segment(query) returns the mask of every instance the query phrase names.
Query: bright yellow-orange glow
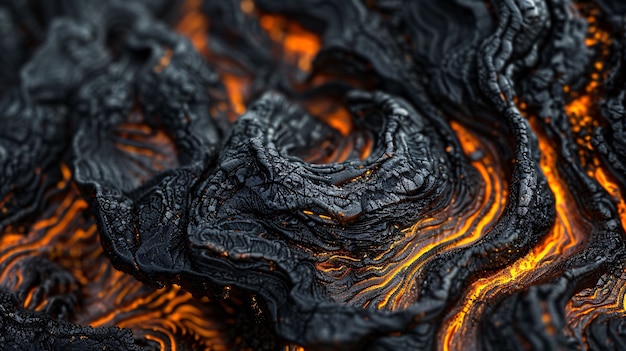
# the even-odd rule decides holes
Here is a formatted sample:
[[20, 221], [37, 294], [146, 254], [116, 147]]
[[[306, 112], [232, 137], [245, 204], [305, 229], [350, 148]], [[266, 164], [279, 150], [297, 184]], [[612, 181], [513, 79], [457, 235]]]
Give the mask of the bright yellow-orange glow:
[[557, 264], [573, 252], [575, 247], [582, 242], [588, 227], [587, 223], [583, 220], [584, 216], [578, 211], [575, 201], [566, 183], [558, 173], [558, 167], [557, 152], [542, 131], [533, 123], [534, 130], [539, 140], [539, 146], [542, 154], [540, 162], [540, 166], [548, 181], [549, 186], [555, 197], [555, 205], [557, 214], [555, 222], [550, 231], [528, 254], [508, 267], [478, 280], [471, 284], [466, 295], [462, 299], [461, 306], [444, 324], [441, 334], [439, 349], [447, 351], [454, 350], [466, 350], [472, 346], [476, 339], [476, 327], [472, 322], [484, 309], [483, 301], [489, 301], [489, 297], [516, 286], [522, 286], [538, 278], [551, 267]]
[[[600, 82], [607, 73], [603, 71], [604, 65], [598, 61], [594, 63], [589, 82], [583, 91], [571, 92], [569, 88], [564, 90], [572, 100], [565, 105], [565, 111], [567, 115], [575, 141], [578, 147], [578, 155], [582, 166], [588, 169], [588, 175], [593, 177], [593, 167], [597, 166], [598, 162], [595, 158], [591, 141], [594, 130], [599, 124], [597, 118], [593, 118], [599, 113], [599, 106], [593, 102], [599, 100], [598, 93], [598, 89]], [[597, 30], [594, 19], [589, 28], [588, 38], [593, 38], [606, 35]], [[608, 43], [605, 39], [592, 44], [600, 47], [601, 49], [603, 59], [608, 55]]]
[[[115, 297], [115, 310], [107, 309], [105, 313], [87, 322], [94, 327], [115, 325], [125, 328], [129, 328], [139, 335], [144, 335], [147, 339], [152, 340], [161, 345], [166, 345], [173, 350], [177, 348], [173, 335], [184, 328], [187, 333], [191, 332], [201, 338], [206, 340], [205, 347], [215, 350], [225, 350], [229, 349], [228, 341], [222, 338], [225, 334], [226, 325], [217, 323], [207, 317], [207, 307], [202, 310], [198, 301], [193, 299], [191, 295], [182, 291], [179, 287], [174, 286], [166, 290], [156, 290], [148, 294], [136, 292], [143, 287], [128, 277], [117, 273], [113, 275], [121, 279], [119, 283], [130, 283], [130, 287], [122, 290], [114, 286], [104, 286], [112, 289], [98, 298]], [[137, 296], [130, 300], [123, 298], [127, 296]], [[150, 330], [158, 332], [158, 334], [150, 334]], [[161, 338], [166, 335], [166, 339]]]
[[223, 74], [222, 77], [223, 82], [228, 94], [231, 106], [235, 113], [237, 117], [244, 113], [246, 109], [244, 98], [244, 93], [247, 86], [245, 83], [245, 79], [231, 74]]
[[[201, 11], [201, 0], [186, 0], [182, 7], [181, 18], [176, 29], [179, 33], [189, 38], [197, 50], [212, 62], [221, 62], [216, 67], [223, 83], [228, 97], [229, 106], [217, 106], [217, 110], [212, 110], [213, 115], [227, 111], [228, 118], [232, 123], [245, 112], [248, 92], [253, 76], [256, 72], [241, 73], [241, 68], [231, 69], [236, 65], [227, 58], [213, 57], [208, 47], [209, 33], [209, 20]], [[294, 21], [290, 21], [283, 16], [264, 14], [259, 17], [259, 23], [281, 51], [282, 58], [277, 58], [306, 72], [310, 71], [312, 62], [321, 47], [321, 40], [318, 36], [304, 29], [301, 25]], [[336, 110], [333, 115], [327, 116], [329, 124], [346, 136], [352, 128], [349, 116], [346, 111]], [[255, 3], [251, 0], [241, 0], [240, 5], [241, 10], [246, 14], [251, 16], [256, 14]], [[165, 68], [172, 57], [166, 52], [164, 56], [154, 70], [160, 72]]]
[[[341, 283], [341, 278], [351, 271], [358, 277], [365, 277], [352, 286], [337, 286], [337, 300], [345, 303], [391, 310], [405, 308], [415, 300], [416, 296], [411, 292], [420, 268], [431, 258], [439, 252], [469, 245], [477, 240], [489, 230], [501, 213], [505, 205], [506, 192], [498, 162], [492, 158], [491, 146], [483, 143], [479, 138], [459, 124], [453, 122], [452, 126], [460, 141], [464, 151], [468, 156], [479, 150], [484, 151], [484, 158], [471, 162], [482, 178], [484, 186], [481, 192], [471, 195], [471, 203], [462, 203], [456, 198], [445, 211], [432, 218], [424, 218], [411, 227], [403, 229], [404, 236], [394, 243], [385, 251], [372, 258], [373, 264], [363, 269], [351, 269], [351, 262], [358, 262], [361, 258], [334, 254], [326, 257], [323, 253], [317, 256], [326, 259], [316, 266], [320, 271], [333, 277], [333, 281]], [[369, 296], [371, 291], [377, 291], [379, 297], [381, 290], [385, 294], [373, 301]]]
[[332, 113], [326, 116], [322, 115], [321, 117], [325, 120], [326, 123], [335, 129], [339, 131], [342, 135], [347, 136], [353, 128], [352, 123], [352, 119], [349, 113], [346, 109], [342, 108], [338, 108]]
[[209, 21], [208, 17], [202, 14], [200, 8], [201, 8], [202, 0], [186, 0], [181, 8], [181, 15], [182, 17], [177, 26], [176, 31], [188, 38], [199, 52], [205, 55], [208, 55], [208, 37]]
[[60, 168], [61, 168], [62, 179], [57, 183], [57, 187], [58, 189], [62, 189], [67, 186], [69, 179], [70, 181], [71, 176], [71, 172], [68, 166], [64, 163], [62, 163]]
[[[187, 0], [182, 7], [182, 18], [177, 27], [177, 31], [191, 40], [195, 48], [206, 57], [219, 61], [224, 61], [222, 65], [218, 65], [218, 72], [225, 87], [229, 99], [230, 109], [229, 120], [233, 121], [246, 111], [246, 97], [252, 76], [235, 74], [232, 70], [224, 68], [234, 64], [226, 59], [212, 58], [208, 43], [209, 18], [200, 12], [201, 0]], [[311, 63], [321, 46], [320, 37], [308, 31], [293, 21], [289, 21], [284, 17], [276, 15], [261, 15], [259, 20], [261, 27], [266, 30], [269, 36], [282, 50], [282, 60], [297, 67], [302, 71], [308, 72], [311, 68]], [[240, 6], [243, 12], [249, 15], [254, 14], [255, 10], [254, 2], [249, 0], [242, 0]], [[171, 57], [166, 54], [154, 70], [161, 72], [166, 66]], [[253, 75], [256, 72], [249, 72]]]
[[[100, 326], [118, 326], [132, 329], [136, 338], [149, 340], [166, 349], [176, 350], [175, 336], [195, 338], [202, 341], [201, 347], [205, 349], [220, 350], [232, 349], [232, 340], [228, 339], [227, 329], [233, 327], [223, 320], [224, 312], [216, 305], [205, 305], [177, 287], [158, 289], [148, 288], [130, 276], [114, 269], [104, 254], [100, 245], [95, 221], [87, 215], [87, 205], [71, 181], [71, 170], [63, 164], [61, 172], [63, 177], [57, 187], [62, 190], [62, 196], [50, 211], [43, 211], [42, 217], [35, 222], [26, 233], [13, 233], [6, 229], [0, 236], [0, 259], [4, 263], [0, 269], [0, 281], [3, 288], [14, 290], [25, 282], [24, 276], [33, 272], [24, 272], [19, 263], [30, 258], [37, 257], [51, 260], [74, 276], [80, 286], [73, 286], [81, 295], [81, 308], [73, 317], [73, 321], [83, 325]], [[38, 284], [29, 288], [23, 307], [42, 311], [51, 296], [45, 296], [43, 300], [35, 305], [33, 297]], [[121, 128], [127, 132], [142, 130], [145, 126], [130, 124]]]
[[306, 32], [303, 32], [296, 35], [294, 34], [290, 34], [285, 38], [284, 45], [288, 57], [292, 55], [297, 58], [298, 66], [302, 71], [309, 71], [311, 68], [311, 64], [320, 47], [319, 38]]
[[[594, 287], [585, 289], [573, 296], [566, 306], [565, 309], [568, 322], [568, 330], [572, 333], [581, 333], [597, 316], [604, 315], [619, 315], [626, 316], [626, 273], [619, 276], [609, 275], [604, 278], [604, 282]], [[622, 191], [613, 178], [604, 168], [600, 167], [601, 163], [596, 153], [593, 154], [594, 160], [593, 165], [588, 165], [588, 171], [608, 193], [616, 205], [622, 227], [626, 230], [626, 204], [623, 196]]]
[[[542, 154], [541, 167], [555, 196], [557, 217], [551, 231], [531, 252], [511, 266], [474, 282], [461, 302], [461, 306], [445, 323], [441, 334], [443, 341], [439, 348], [445, 350], [462, 350], [471, 349], [476, 339], [476, 327], [472, 321], [478, 319], [485, 307], [481, 302], [488, 301], [491, 296], [517, 286], [526, 286], [553, 266], [575, 251], [575, 247], [582, 242], [589, 229], [580, 212], [575, 208], [575, 201], [570, 193], [566, 182], [559, 176], [557, 168], [557, 152], [538, 127], [532, 125], [537, 133]], [[594, 115], [600, 112], [596, 103], [600, 80], [605, 76], [604, 66], [601, 59], [594, 63], [594, 71], [587, 86], [579, 92], [574, 92], [566, 85], [563, 90], [572, 100], [564, 107], [579, 151], [580, 160], [590, 176], [595, 178], [614, 198], [618, 208], [623, 226], [626, 222], [625, 216], [626, 208], [618, 186], [602, 168], [590, 142], [593, 129], [599, 125]], [[578, 332], [596, 315], [608, 310], [624, 311], [623, 295], [626, 290], [626, 279], [611, 277], [612, 281], [607, 282], [602, 286], [585, 290], [575, 296], [566, 308], [570, 329]], [[593, 9], [588, 19], [589, 29], [586, 46], [598, 48], [602, 58], [607, 57], [610, 40], [607, 32], [598, 28], [596, 22], [597, 10]], [[520, 108], [525, 108], [519, 103]]]
[[587, 327], [597, 316], [606, 315], [611, 315], [617, 318], [622, 318], [626, 317], [626, 274], [622, 273], [620, 276], [610, 275], [604, 277], [604, 283], [598, 285], [590, 288], [584, 289], [578, 293], [569, 301], [565, 307], [566, 317], [568, 321], [568, 332], [575, 334], [581, 334]]
[[334, 101], [330, 99], [314, 99], [305, 103], [305, 106], [309, 113], [318, 118], [336, 130], [340, 132], [343, 137], [348, 136], [354, 129], [352, 117], [347, 109], [341, 105], [338, 101]]
[[595, 178], [600, 184], [611, 196], [616, 203], [622, 226], [626, 231], [626, 204], [623, 196], [619, 187], [616, 182], [609, 177], [602, 168], [597, 168], [594, 174]]
[[565, 110], [567, 114], [572, 116], [583, 117], [588, 116], [588, 111], [591, 105], [591, 101], [590, 96], [584, 95], [576, 99], [575, 99], [567, 105], [566, 104]]
[[319, 52], [321, 45], [320, 37], [306, 30], [296, 22], [287, 20], [284, 16], [264, 14], [260, 18], [260, 22], [261, 26], [275, 42], [281, 43], [286, 61], [297, 65], [300, 70], [307, 72], [311, 69], [311, 64], [315, 56]]
[[598, 15], [597, 10], [594, 9], [591, 16], [587, 19], [589, 24], [588, 31], [590, 35], [586, 36], [585, 42], [586, 46], [591, 47], [598, 45], [602, 45], [607, 46], [611, 42], [609, 33], [602, 29], [597, 26], [596, 16]]

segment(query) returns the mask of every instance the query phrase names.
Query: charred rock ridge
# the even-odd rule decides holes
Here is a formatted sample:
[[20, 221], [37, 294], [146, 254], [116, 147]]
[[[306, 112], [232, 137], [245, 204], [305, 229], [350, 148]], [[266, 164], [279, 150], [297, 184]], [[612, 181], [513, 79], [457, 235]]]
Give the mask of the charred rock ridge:
[[[0, 125], [0, 341], [10, 349], [231, 349], [382, 350], [421, 349], [454, 350], [616, 350], [626, 347], [624, 324], [626, 192], [626, 146], [624, 142], [624, 76], [626, 7], [619, 1], [524, 0], [448, 1], [211, 0], [171, 2], [157, 0], [20, 2], [0, 1]], [[125, 280], [129, 287], [116, 289], [112, 278]]]

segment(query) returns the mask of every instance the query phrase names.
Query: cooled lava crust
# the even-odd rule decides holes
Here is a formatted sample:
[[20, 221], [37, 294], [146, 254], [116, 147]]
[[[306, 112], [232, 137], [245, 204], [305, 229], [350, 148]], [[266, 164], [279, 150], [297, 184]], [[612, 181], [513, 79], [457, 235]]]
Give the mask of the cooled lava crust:
[[570, 0], [206, 0], [166, 1], [0, 0], [0, 348], [12, 350], [626, 350], [626, 197], [626, 22], [626, 7], [621, 0], [574, 1]]

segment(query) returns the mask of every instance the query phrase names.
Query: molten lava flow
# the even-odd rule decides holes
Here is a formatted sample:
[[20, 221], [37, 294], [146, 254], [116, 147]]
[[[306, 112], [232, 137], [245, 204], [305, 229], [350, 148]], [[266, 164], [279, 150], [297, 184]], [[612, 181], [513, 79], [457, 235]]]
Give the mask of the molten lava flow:
[[[337, 282], [335, 298], [339, 301], [368, 308], [395, 310], [405, 308], [415, 301], [415, 284], [421, 267], [431, 258], [438, 253], [470, 245], [480, 239], [483, 234], [488, 231], [505, 207], [506, 197], [506, 187], [503, 183], [502, 171], [494, 158], [492, 146], [486, 143], [461, 125], [453, 122], [452, 126], [460, 141], [464, 152], [469, 157], [476, 160], [471, 163], [479, 172], [483, 185], [480, 193], [475, 193], [470, 196], [455, 198], [445, 212], [440, 213], [435, 217], [422, 219], [411, 227], [402, 229], [404, 235], [400, 241], [392, 244], [387, 251], [375, 257], [367, 257], [369, 264], [364, 270], [351, 268], [351, 262], [357, 262], [364, 258], [336, 255], [318, 254], [324, 261], [318, 264], [319, 270]], [[345, 287], [343, 278], [349, 275], [359, 277], [354, 285]], [[373, 292], [377, 292], [375, 300], [371, 298]]]
[[107, 348], [111, 342], [126, 350], [151, 349], [337, 350], [616, 349], [626, 341], [621, 332], [626, 319], [626, 162], [625, 121], [626, 7], [618, 1], [527, 0], [513, 1], [411, 1], [251, 0], [115, 1], [71, 2], [54, 10], [38, 1], [0, 6], [0, 178], [0, 343]]
[[[609, 195], [617, 209], [621, 226], [626, 230], [626, 204], [623, 194], [623, 188], [615, 178], [608, 166], [602, 159], [600, 152], [591, 143], [592, 135], [600, 124], [602, 94], [601, 85], [609, 74], [604, 63], [608, 59], [611, 48], [609, 34], [606, 30], [600, 30], [597, 15], [597, 10], [587, 19], [590, 24], [586, 45], [597, 49], [600, 53], [596, 62], [588, 84], [580, 94], [572, 93], [573, 97], [572, 101], [567, 105], [565, 110], [572, 126], [572, 131], [577, 135], [585, 135], [576, 139], [577, 143], [581, 150], [581, 163], [589, 176], [595, 179]], [[590, 349], [594, 348], [588, 342], [585, 332], [594, 320], [601, 320], [609, 315], [618, 318], [626, 315], [626, 305], [624, 301], [626, 290], [626, 276], [622, 275], [603, 275], [594, 286], [584, 289], [573, 296], [565, 307], [568, 324], [568, 333], [584, 341], [584, 347]]]
[[201, 13], [200, 8], [203, 0], [186, 0], [181, 7], [180, 14], [181, 18], [176, 28], [177, 31], [189, 39], [197, 50], [205, 55], [208, 55], [208, 38], [207, 33], [210, 23], [208, 18]]
[[[209, 37], [210, 19], [201, 10], [201, 1], [189, 0], [183, 4], [181, 11], [182, 15], [176, 30], [191, 40], [195, 48], [209, 60], [219, 62], [218, 69], [227, 92], [229, 103], [229, 121], [234, 122], [236, 118], [245, 112], [249, 97], [253, 76], [263, 72], [253, 71], [248, 71], [229, 57], [212, 52], [209, 45]], [[296, 67], [302, 72], [309, 72], [314, 58], [320, 49], [321, 45], [319, 36], [307, 31], [295, 21], [290, 21], [284, 16], [268, 14], [258, 16], [259, 25], [266, 33], [274, 47], [271, 51], [274, 59], [283, 65]], [[248, 21], [254, 21], [257, 14], [253, 1], [244, 0], [239, 3], [244, 19]], [[237, 43], [227, 45], [232, 45], [228, 50], [238, 51]], [[337, 126], [340, 131], [345, 132], [345, 128]], [[263, 33], [254, 33], [254, 35], [263, 36]]]
[[[112, 326], [130, 328], [145, 345], [158, 345], [159, 350], [174, 350], [183, 345], [218, 350], [232, 349], [233, 340], [226, 337], [231, 322], [214, 317], [227, 315], [222, 306], [193, 299], [191, 295], [174, 286], [164, 289], [148, 288], [132, 277], [114, 269], [104, 254], [100, 245], [95, 222], [87, 210], [87, 204], [79, 195], [67, 167], [63, 164], [64, 178], [59, 184], [63, 191], [56, 202], [32, 226], [26, 234], [6, 232], [0, 236], [0, 287], [16, 291], [24, 297], [23, 304], [25, 308], [53, 313], [81, 324], [95, 327]], [[132, 125], [137, 128], [146, 126]], [[130, 130], [128, 124], [125, 130]]]
[[445, 350], [465, 350], [477, 340], [477, 329], [474, 323], [490, 304], [496, 296], [510, 292], [517, 288], [539, 280], [545, 274], [565, 260], [567, 256], [572, 254], [584, 242], [589, 226], [580, 212], [565, 180], [558, 173], [558, 153], [552, 143], [540, 129], [536, 120], [531, 120], [533, 128], [539, 139], [539, 145], [541, 152], [541, 168], [547, 179], [551, 190], [554, 194], [557, 217], [549, 234], [540, 241], [527, 255], [510, 266], [494, 273], [486, 273], [485, 277], [479, 279], [471, 284], [456, 310], [452, 313], [445, 323], [440, 334], [441, 342], [438, 349]]
[[291, 64], [296, 64], [299, 69], [304, 72], [310, 71], [312, 62], [321, 47], [320, 37], [304, 29], [297, 22], [289, 21], [283, 16], [264, 14], [260, 16], [259, 21], [262, 27], [268, 34], [271, 39], [281, 45], [285, 61]]
[[[232, 67], [234, 63], [226, 57], [217, 57], [210, 51], [209, 38], [210, 19], [201, 10], [202, 0], [186, 0], [181, 8], [181, 15], [176, 28], [178, 32], [188, 38], [196, 49], [205, 57], [212, 60], [219, 60], [223, 63], [220, 66], [220, 75], [228, 96], [229, 106], [218, 106], [219, 112], [214, 112], [214, 116], [220, 113], [228, 113], [228, 119], [232, 122], [245, 111], [245, 94], [250, 83], [250, 77], [243, 73], [239, 73], [237, 67]], [[243, 5], [246, 2], [242, 2], [242, 7], [250, 10], [250, 5]]]
[[[303, 73], [310, 73], [313, 60], [321, 48], [321, 37], [303, 28], [298, 22], [290, 20], [284, 16], [272, 14], [257, 14], [253, 1], [243, 0], [240, 4], [241, 10], [250, 21], [257, 15], [260, 26], [271, 40], [275, 48], [273, 55], [276, 61], [287, 67], [295, 67]], [[183, 16], [177, 28], [180, 33], [190, 38], [195, 47], [210, 60], [215, 60], [223, 63], [219, 71], [228, 96], [230, 113], [229, 120], [233, 123], [246, 109], [246, 104], [250, 95], [252, 76], [259, 72], [242, 73], [235, 62], [226, 57], [218, 57], [209, 50], [207, 32], [209, 19], [200, 11], [198, 2], [188, 0], [182, 8]], [[332, 99], [317, 98], [305, 100], [304, 105], [310, 113], [319, 118], [340, 133], [344, 138], [336, 142], [328, 141], [310, 150], [308, 155], [302, 155], [303, 159], [312, 163], [339, 163], [347, 160], [351, 153], [356, 152], [362, 160], [368, 157], [372, 146], [372, 136], [358, 131], [349, 136], [354, 129], [351, 115], [339, 102]], [[302, 89], [323, 84], [331, 78], [315, 75], [310, 82], [298, 88]]]

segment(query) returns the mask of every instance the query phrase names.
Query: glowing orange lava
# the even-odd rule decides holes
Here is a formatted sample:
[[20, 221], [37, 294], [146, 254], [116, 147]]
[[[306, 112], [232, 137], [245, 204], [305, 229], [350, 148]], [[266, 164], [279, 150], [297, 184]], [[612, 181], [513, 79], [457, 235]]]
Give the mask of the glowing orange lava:
[[[41, 282], [28, 288], [23, 307], [40, 311], [58, 294], [80, 294], [81, 307], [70, 317], [72, 321], [83, 325], [100, 326], [116, 326], [132, 329], [137, 339], [144, 339], [160, 346], [162, 350], [176, 350], [177, 339], [191, 338], [207, 349], [220, 350], [231, 349], [233, 341], [227, 338], [227, 330], [232, 327], [220, 305], [197, 300], [176, 286], [163, 289], [148, 288], [130, 276], [113, 268], [101, 248], [95, 222], [89, 213], [87, 205], [72, 182], [70, 169], [62, 164], [63, 179], [56, 186], [61, 190], [60, 198], [36, 220], [26, 233], [19, 233], [6, 229], [0, 236], [0, 287], [15, 291], [25, 282], [25, 276], [36, 274], [31, 271], [25, 272], [20, 264], [26, 260], [40, 258], [52, 262], [61, 269], [69, 271], [76, 281], [69, 286], [60, 286], [60, 291], [50, 291], [39, 303], [34, 304], [34, 295]], [[131, 123], [123, 126], [122, 130], [129, 131], [144, 130], [146, 126]]]
[[583, 242], [589, 229], [583, 214], [579, 212], [574, 199], [564, 179], [558, 173], [558, 152], [543, 132], [539, 128], [536, 123], [532, 123], [533, 129], [538, 137], [541, 154], [540, 166], [548, 181], [549, 186], [555, 197], [555, 204], [557, 216], [550, 232], [525, 256], [508, 267], [479, 279], [472, 283], [461, 301], [459, 308], [445, 321], [440, 335], [442, 342], [439, 346], [439, 350], [470, 350], [476, 341], [477, 327], [474, 323], [485, 310], [485, 304], [490, 298], [507, 290], [513, 292], [516, 287], [522, 287], [543, 277], [549, 270], [574, 252], [576, 247]]
[[[326, 255], [322, 253], [317, 256], [325, 260], [316, 266], [319, 271], [333, 278], [330, 286], [336, 290], [335, 297], [337, 301], [370, 308], [395, 310], [405, 308], [415, 301], [414, 286], [420, 268], [438, 253], [444, 251], [471, 245], [486, 233], [500, 215], [505, 206], [506, 192], [501, 169], [490, 151], [491, 147], [458, 123], [453, 123], [452, 126], [457, 135], [466, 154], [470, 155], [479, 150], [485, 152], [483, 157], [471, 163], [479, 173], [485, 185], [479, 193], [471, 195], [471, 203], [463, 203], [456, 197], [447, 209], [433, 218], [424, 218], [411, 227], [402, 229], [404, 236], [394, 243], [384, 252], [374, 257], [367, 257], [372, 262], [365, 268], [357, 269], [352, 267], [351, 262], [357, 262], [363, 258], [338, 255]], [[351, 286], [343, 286], [344, 282], [341, 278], [350, 273], [357, 277], [357, 282]], [[378, 294], [369, 294], [375, 290]], [[463, 209], [459, 213], [454, 212]]]

